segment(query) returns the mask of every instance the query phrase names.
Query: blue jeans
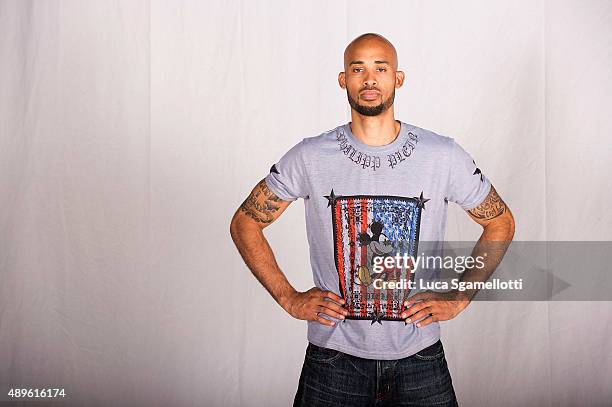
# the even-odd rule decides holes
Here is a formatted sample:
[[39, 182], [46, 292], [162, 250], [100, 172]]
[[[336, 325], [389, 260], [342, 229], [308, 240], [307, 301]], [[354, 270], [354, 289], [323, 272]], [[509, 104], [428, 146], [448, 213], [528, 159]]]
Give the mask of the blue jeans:
[[409, 357], [395, 360], [383, 360], [365, 359], [334, 350], [317, 346], [309, 342], [293, 406], [314, 407], [425, 406], [458, 406], [441, 340]]

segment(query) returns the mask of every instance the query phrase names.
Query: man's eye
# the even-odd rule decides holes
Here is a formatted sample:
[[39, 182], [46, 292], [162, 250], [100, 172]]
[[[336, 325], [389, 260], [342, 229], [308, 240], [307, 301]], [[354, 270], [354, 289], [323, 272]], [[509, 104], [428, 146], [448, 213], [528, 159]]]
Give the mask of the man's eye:
[[386, 70], [386, 68], [379, 68], [379, 70], [385, 72]]
[[357, 72], [362, 70], [362, 68], [355, 68], [354, 67], [353, 72]]

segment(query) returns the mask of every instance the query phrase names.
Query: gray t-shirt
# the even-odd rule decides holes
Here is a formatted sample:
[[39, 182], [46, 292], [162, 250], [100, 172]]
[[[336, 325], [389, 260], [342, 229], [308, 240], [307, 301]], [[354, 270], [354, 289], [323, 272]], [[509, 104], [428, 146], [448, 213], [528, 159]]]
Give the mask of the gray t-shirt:
[[448, 201], [455, 202], [466, 210], [476, 207], [484, 200], [490, 189], [491, 183], [481, 172], [470, 155], [452, 139], [401, 121], [400, 133], [392, 143], [382, 146], [370, 146], [359, 141], [352, 133], [348, 123], [314, 137], [305, 138], [290, 149], [271, 168], [265, 179], [268, 186], [279, 198], [289, 201], [304, 198], [306, 226], [314, 284], [321, 289], [332, 291], [344, 298], [349, 315], [331, 327], [309, 320], [307, 338], [313, 344], [364, 358], [386, 360], [408, 357], [436, 342], [440, 336], [439, 324], [435, 322], [418, 329], [414, 323], [406, 324], [399, 316], [404, 309], [403, 300], [411, 293], [409, 289], [376, 289], [373, 280], [394, 281], [410, 278], [409, 270], [401, 267], [383, 271], [373, 266], [377, 257], [418, 255], [418, 241], [444, 241]]

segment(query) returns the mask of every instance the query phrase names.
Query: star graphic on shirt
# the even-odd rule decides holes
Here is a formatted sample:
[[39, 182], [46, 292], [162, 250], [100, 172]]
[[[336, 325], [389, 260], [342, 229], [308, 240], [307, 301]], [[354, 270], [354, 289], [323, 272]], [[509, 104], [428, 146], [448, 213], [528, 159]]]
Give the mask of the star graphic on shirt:
[[[483, 176], [481, 171], [477, 166], [473, 174], [474, 175], [475, 175], [479, 174], [480, 176], [481, 183], [483, 180]], [[474, 165], [476, 165], [474, 159], [473, 161]]]
[[334, 202], [336, 198], [336, 194], [335, 196], [334, 192], [332, 188], [330, 195], [324, 197], [328, 199], [328, 203], [327, 207], [331, 206]]
[[425, 209], [425, 203], [430, 200], [423, 197], [423, 191], [422, 191], [419, 197], [414, 197], [412, 198], [416, 200], [416, 204], [417, 208], [420, 208]]
[[280, 174], [275, 165], [276, 164], [273, 164], [270, 169], [269, 172], [272, 173]]
[[373, 311], [372, 315], [374, 319], [372, 320], [371, 325], [372, 325], [376, 322], [377, 322], [382, 325], [382, 318], [384, 315], [384, 314], [377, 311]]

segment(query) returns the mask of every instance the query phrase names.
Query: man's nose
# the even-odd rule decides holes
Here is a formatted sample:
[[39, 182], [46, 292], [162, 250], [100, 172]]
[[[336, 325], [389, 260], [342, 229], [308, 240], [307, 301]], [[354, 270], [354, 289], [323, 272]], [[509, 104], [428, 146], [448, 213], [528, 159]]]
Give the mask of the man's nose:
[[368, 72], [366, 78], [365, 76], [364, 85], [367, 86], [374, 86], [377, 84], [375, 76], [372, 73]]

